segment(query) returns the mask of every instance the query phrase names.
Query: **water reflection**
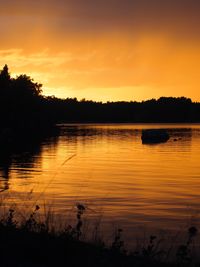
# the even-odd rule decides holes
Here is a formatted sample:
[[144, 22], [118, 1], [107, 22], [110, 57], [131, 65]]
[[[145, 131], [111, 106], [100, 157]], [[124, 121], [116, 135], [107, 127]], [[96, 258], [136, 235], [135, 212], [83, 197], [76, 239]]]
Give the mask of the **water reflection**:
[[4, 153], [4, 155], [0, 154], [0, 192], [2, 192], [9, 189], [9, 172], [12, 161], [11, 159], [11, 155], [8, 153], [9, 154]]
[[10, 153], [3, 152], [5, 153], [2, 153], [4, 154], [0, 153], [0, 176], [6, 179], [10, 178], [9, 177], [9, 171], [12, 161]]
[[[131, 238], [133, 228], [142, 228], [152, 226], [156, 228], [173, 229], [179, 225], [185, 224], [188, 213], [200, 212], [200, 176], [199, 172], [200, 126], [195, 125], [68, 125], [60, 125], [60, 135], [29, 143], [22, 149], [7, 155], [3, 154], [0, 158], [0, 186], [2, 191], [8, 191], [13, 193], [15, 202], [20, 203], [22, 196], [26, 196], [27, 192], [32, 192], [36, 199], [53, 202], [54, 212], [66, 216], [72, 209], [74, 203], [81, 202], [86, 203], [89, 208], [95, 212], [88, 215], [93, 219], [99, 211], [103, 211], [104, 216], [105, 228], [114, 221], [121, 225], [129, 233]], [[168, 142], [154, 146], [143, 146], [141, 139], [142, 128], [166, 128], [171, 137]]]
[[[132, 140], [141, 138], [141, 134], [142, 130], [147, 128], [151, 129], [152, 125], [143, 125], [134, 127], [126, 126], [121, 125], [116, 127], [115, 125], [90, 125], [92, 126], [84, 125], [71, 125], [67, 126], [63, 125], [65, 126], [61, 126], [61, 132], [62, 140], [64, 141], [76, 143], [80, 140], [84, 143], [86, 143], [90, 140], [98, 139], [99, 141], [105, 139], [105, 135], [107, 139], [120, 139]], [[182, 142], [182, 145], [189, 145], [184, 141], [190, 142], [192, 139], [192, 135], [194, 135], [195, 129], [182, 127], [177, 128], [172, 126], [171, 127], [165, 126], [166, 131], [170, 134], [170, 141], [177, 141]], [[159, 125], [155, 128], [159, 129]], [[161, 130], [163, 128], [163, 124], [162, 126]]]
[[19, 178], [27, 178], [31, 175], [29, 174], [35, 170], [42, 168], [41, 167], [41, 162], [44, 143], [45, 147], [49, 147], [53, 146], [55, 148], [57, 144], [58, 140], [58, 135], [54, 134], [55, 135], [42, 138], [33, 138], [24, 141], [20, 140], [20, 142], [13, 145], [12, 150], [4, 148], [0, 154], [0, 192], [8, 190], [10, 182], [9, 179], [12, 178], [11, 171], [15, 173]]

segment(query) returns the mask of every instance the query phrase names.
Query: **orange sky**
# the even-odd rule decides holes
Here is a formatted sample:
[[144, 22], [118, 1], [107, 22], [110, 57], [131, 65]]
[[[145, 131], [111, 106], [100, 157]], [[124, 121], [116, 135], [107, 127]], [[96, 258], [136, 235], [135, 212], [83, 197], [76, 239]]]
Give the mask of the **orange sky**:
[[105, 101], [110, 100], [141, 100], [163, 96], [186, 96], [191, 98], [195, 101], [200, 101], [199, 87], [200, 83], [200, 20], [199, 16], [200, 4], [199, 0], [170, 0], [166, 1], [154, 0], [50, 0], [44, 0], [40, 3], [29, 0], [0, 0], [1, 7], [0, 12], [0, 65], [8, 64], [13, 75], [24, 73], [28, 74], [43, 85], [43, 91], [45, 95], [54, 95], [58, 97], [74, 97]]

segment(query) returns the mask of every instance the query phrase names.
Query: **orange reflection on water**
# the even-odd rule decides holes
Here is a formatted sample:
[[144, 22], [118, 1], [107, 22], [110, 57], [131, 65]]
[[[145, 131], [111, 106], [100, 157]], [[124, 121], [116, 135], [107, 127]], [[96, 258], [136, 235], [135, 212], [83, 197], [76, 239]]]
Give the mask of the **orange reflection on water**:
[[[186, 226], [189, 220], [193, 215], [196, 219], [200, 211], [200, 175], [199, 171], [200, 125], [156, 125], [157, 128], [163, 127], [167, 128], [171, 136], [170, 140], [166, 143], [154, 145], [143, 145], [141, 141], [141, 129], [153, 126], [141, 125], [64, 125], [61, 134], [53, 143], [49, 140], [40, 145], [40, 149], [23, 163], [20, 158], [13, 161], [10, 167], [8, 183], [10, 188], [3, 194], [9, 194], [9, 201], [19, 205], [32, 206], [36, 203], [41, 205], [45, 202], [51, 204], [55, 213], [65, 216], [77, 202], [84, 203], [88, 208], [88, 217], [97, 217], [101, 214], [106, 227], [113, 222], [122, 226], [130, 234], [130, 229], [141, 227], [174, 230]], [[181, 138], [176, 143], [173, 138]], [[1, 183], [5, 182], [5, 178], [1, 178]]]

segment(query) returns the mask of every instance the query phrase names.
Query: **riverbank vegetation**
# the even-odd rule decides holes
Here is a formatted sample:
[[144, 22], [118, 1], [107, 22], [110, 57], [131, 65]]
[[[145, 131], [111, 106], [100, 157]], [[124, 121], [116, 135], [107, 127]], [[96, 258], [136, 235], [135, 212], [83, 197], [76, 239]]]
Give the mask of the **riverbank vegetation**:
[[[92, 241], [85, 240], [83, 230], [84, 218], [86, 211], [86, 207], [82, 204], [78, 203], [76, 206], [76, 221], [74, 225], [67, 224], [64, 228], [60, 229], [56, 228], [52, 221], [52, 214], [47, 214], [41, 221], [39, 214], [40, 208], [37, 204], [29, 216], [24, 216], [20, 211], [18, 215], [16, 210], [11, 208], [2, 215], [1, 213], [0, 228], [0, 234], [1, 240], [0, 244], [1, 256], [1, 266], [32, 266], [37, 267], [41, 266], [45, 267], [50, 266], [81, 266], [92, 267], [96, 266], [103, 267], [121, 266], [152, 267], [170, 267], [175, 266], [179, 267], [190, 266], [199, 266], [198, 255], [195, 245], [195, 240], [199, 230], [193, 226], [189, 227], [185, 241], [175, 248], [173, 243], [167, 248], [161, 246], [162, 239], [156, 236], [149, 236], [149, 240], [145, 243], [141, 244], [135, 251], [128, 252], [125, 248], [124, 242], [122, 236], [123, 229], [117, 229], [110, 245], [104, 243], [103, 239], [98, 234], [98, 228]], [[174, 255], [172, 260], [170, 253]]]

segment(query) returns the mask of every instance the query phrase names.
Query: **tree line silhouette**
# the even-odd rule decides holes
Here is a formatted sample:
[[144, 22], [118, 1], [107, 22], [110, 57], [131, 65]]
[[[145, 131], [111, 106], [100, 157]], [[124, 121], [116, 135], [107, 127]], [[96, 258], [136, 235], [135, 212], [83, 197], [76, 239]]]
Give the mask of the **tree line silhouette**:
[[132, 101], [129, 102], [123, 101], [102, 103], [83, 99], [79, 101], [75, 98], [70, 98], [62, 99], [52, 96], [45, 97], [42, 93], [42, 84], [36, 83], [30, 77], [24, 74], [12, 79], [7, 64], [0, 72], [0, 137], [8, 129], [23, 132], [29, 132], [34, 133], [43, 131], [56, 123], [88, 122], [111, 123], [123, 122], [130, 123], [148, 122], [146, 123], [195, 122], [200, 122], [200, 103], [193, 103], [190, 98], [182, 97], [162, 97], [157, 100], [155, 99], [140, 102]]
[[49, 114], [54, 111], [52, 115], [57, 122], [89, 122], [126, 123], [171, 123], [179, 122], [183, 123], [188, 122], [200, 122], [200, 103], [193, 103], [190, 98], [180, 97], [177, 98], [173, 97], [162, 97], [157, 100], [153, 99], [140, 102], [132, 101], [128, 102], [124, 101], [114, 102], [108, 102], [106, 103], [83, 100], [79, 101], [75, 98], [60, 99], [55, 97], [47, 97], [46, 100], [49, 111]]

